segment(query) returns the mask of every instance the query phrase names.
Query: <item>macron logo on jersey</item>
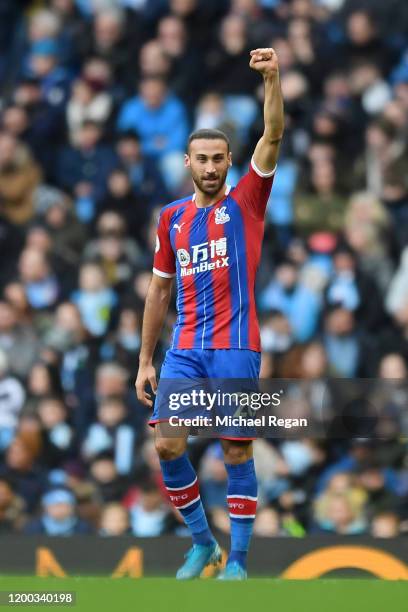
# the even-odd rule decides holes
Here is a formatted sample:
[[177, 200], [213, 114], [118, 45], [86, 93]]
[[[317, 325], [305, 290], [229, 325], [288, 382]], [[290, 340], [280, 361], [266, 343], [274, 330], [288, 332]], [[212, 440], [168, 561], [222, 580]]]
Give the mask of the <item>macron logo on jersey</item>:
[[[212, 240], [201, 244], [192, 246], [192, 255], [185, 249], [177, 249], [177, 256], [181, 269], [181, 276], [187, 276], [199, 273], [229, 266], [229, 257], [227, 254], [227, 238], [223, 237], [216, 240]], [[187, 268], [191, 262], [194, 267]]]

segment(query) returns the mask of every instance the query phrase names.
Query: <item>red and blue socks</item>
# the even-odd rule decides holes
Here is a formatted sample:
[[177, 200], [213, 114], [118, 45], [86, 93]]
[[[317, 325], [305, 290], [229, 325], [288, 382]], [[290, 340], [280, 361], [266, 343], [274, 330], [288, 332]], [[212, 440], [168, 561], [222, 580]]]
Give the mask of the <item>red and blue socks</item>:
[[231, 551], [227, 562], [237, 561], [245, 570], [246, 566], [246, 560], [253, 529], [253, 525], [256, 513], [257, 501], [257, 480], [255, 471], [254, 460], [251, 459], [246, 462], [241, 464], [225, 464], [228, 477], [227, 502], [229, 510], [231, 527]]
[[197, 477], [193, 467], [186, 453], [177, 458], [172, 460], [161, 460], [160, 463], [165, 485], [172, 503], [181, 513], [187, 526], [191, 532], [194, 544], [209, 545], [213, 544], [215, 540], [209, 528], [201, 500], [200, 495]]
[[[255, 471], [254, 460], [251, 459], [244, 463], [235, 465], [225, 464], [228, 476], [227, 500], [231, 524], [231, 551], [227, 562], [237, 561], [245, 570], [247, 555], [252, 534], [257, 504], [257, 480]], [[199, 488], [196, 474], [190, 462], [186, 453], [173, 460], [160, 460], [164, 482], [172, 503], [180, 512], [192, 535], [194, 544], [210, 545], [214, 543], [214, 538], [209, 528], [200, 496]]]

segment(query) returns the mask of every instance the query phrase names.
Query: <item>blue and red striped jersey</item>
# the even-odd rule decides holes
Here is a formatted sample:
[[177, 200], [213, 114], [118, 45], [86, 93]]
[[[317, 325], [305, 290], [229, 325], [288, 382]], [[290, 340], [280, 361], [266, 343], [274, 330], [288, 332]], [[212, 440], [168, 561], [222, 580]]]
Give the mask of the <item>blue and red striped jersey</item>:
[[177, 320], [174, 328], [172, 344], [172, 349], [249, 349], [260, 352], [259, 326], [256, 313], [254, 289], [256, 272], [259, 264], [264, 230], [264, 216], [273, 181], [274, 172], [267, 174], [261, 172], [252, 160], [249, 170], [234, 189], [227, 187], [225, 195], [220, 201], [208, 207], [197, 208], [194, 195], [172, 203], [162, 209], [158, 226], [153, 273], [163, 277], [177, 277]]

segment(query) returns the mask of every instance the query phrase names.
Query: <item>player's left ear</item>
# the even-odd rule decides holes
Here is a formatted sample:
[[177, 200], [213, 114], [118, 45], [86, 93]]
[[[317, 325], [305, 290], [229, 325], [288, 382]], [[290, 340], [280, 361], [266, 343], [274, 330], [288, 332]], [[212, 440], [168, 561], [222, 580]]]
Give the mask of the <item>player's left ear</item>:
[[228, 154], [228, 163], [229, 167], [232, 167], [232, 154], [230, 151]]
[[191, 163], [190, 160], [190, 156], [186, 153], [184, 156], [184, 163], [185, 167], [190, 167]]

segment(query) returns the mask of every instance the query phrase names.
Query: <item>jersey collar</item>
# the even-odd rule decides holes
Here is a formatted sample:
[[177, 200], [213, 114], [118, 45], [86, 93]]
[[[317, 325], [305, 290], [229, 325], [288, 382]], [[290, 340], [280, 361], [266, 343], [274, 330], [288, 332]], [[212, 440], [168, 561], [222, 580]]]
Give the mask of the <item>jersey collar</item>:
[[[225, 197], [229, 194], [231, 190], [231, 186], [230, 185], [226, 185], [226, 188], [224, 196]], [[194, 193], [192, 197], [192, 201], [195, 202], [196, 198], [196, 193]], [[210, 207], [213, 206], [219, 202], [217, 202], [212, 205], [210, 205]], [[209, 207], [204, 207], [207, 208]]]

